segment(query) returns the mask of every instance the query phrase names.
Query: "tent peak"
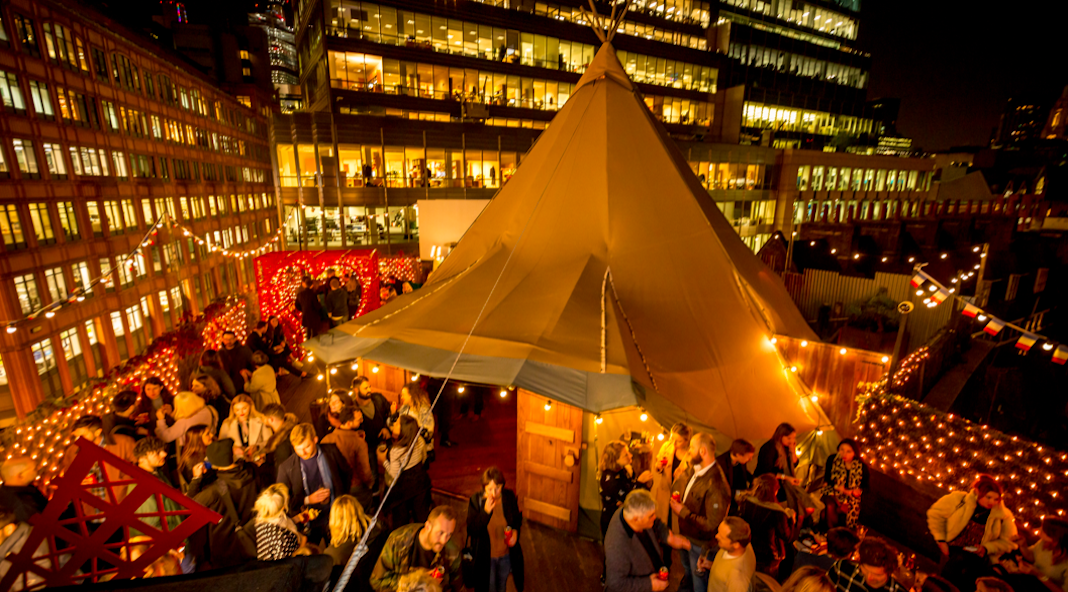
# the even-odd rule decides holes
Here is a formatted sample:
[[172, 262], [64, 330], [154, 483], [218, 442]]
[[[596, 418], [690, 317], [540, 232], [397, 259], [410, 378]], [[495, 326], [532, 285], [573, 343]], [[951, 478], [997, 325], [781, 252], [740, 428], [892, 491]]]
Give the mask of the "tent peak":
[[577, 84], [573, 92], [577, 92], [583, 86], [600, 79], [608, 79], [622, 86], [628, 90], [634, 90], [633, 84], [626, 73], [615, 52], [614, 48], [610, 42], [605, 42], [601, 46], [594, 58]]

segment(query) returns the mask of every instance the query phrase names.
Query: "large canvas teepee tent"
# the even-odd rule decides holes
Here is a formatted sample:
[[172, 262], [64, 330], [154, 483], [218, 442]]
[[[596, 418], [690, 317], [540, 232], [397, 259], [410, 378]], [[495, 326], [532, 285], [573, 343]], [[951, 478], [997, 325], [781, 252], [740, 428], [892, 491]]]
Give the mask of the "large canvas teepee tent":
[[799, 430], [814, 427], [818, 411], [803, 395], [768, 338], [776, 334], [816, 339], [778, 279], [743, 244], [632, 85], [609, 43], [604, 44], [568, 100], [505, 187], [497, 194], [423, 288], [334, 330], [332, 338], [307, 344], [327, 364], [361, 357], [423, 373], [467, 381], [516, 386], [596, 412], [639, 403], [663, 423], [683, 418], [714, 427], [729, 436], [765, 440], [780, 421], [791, 421]]

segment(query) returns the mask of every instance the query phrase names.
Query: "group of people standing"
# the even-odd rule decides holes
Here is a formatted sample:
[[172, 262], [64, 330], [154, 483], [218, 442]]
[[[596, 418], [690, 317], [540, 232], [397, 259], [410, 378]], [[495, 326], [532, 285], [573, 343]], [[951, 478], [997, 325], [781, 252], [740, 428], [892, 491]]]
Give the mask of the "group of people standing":
[[[1039, 540], [1028, 547], [1019, 535], [1011, 513], [1002, 501], [1001, 483], [988, 475], [979, 475], [968, 491], [952, 492], [936, 501], [928, 512], [928, 527], [942, 555], [937, 574], [910, 573], [903, 566], [902, 555], [884, 539], [867, 535], [858, 522], [870, 477], [857, 442], [843, 438], [821, 471], [823, 482], [804, 487], [797, 475], [796, 429], [783, 423], [758, 450], [746, 440], [736, 440], [717, 457], [715, 440], [709, 433], [694, 433], [686, 424], [678, 423], [646, 469], [635, 476], [632, 453], [627, 444], [616, 440], [604, 446], [599, 469], [603, 511], [601, 524], [605, 548], [605, 588], [610, 592], [666, 591], [676, 549], [683, 574], [678, 590], [704, 592], [794, 591], [817, 592], [905, 592], [899, 579], [909, 581], [916, 592], [1068, 592], [1068, 521], [1056, 516], [1044, 516]], [[755, 455], [755, 471], [748, 471]]]

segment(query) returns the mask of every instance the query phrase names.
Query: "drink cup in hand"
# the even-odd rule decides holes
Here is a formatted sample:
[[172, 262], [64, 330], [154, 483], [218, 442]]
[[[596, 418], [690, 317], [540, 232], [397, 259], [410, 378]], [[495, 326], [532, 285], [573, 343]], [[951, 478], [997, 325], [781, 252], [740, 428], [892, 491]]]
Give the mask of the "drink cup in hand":
[[664, 581], [669, 581], [669, 571], [667, 567], [661, 567], [658, 572], [657, 576], [659, 580]]
[[671, 498], [673, 501], [681, 503], [682, 499], [682, 498], [681, 494], [677, 491], [676, 491], [672, 493]]

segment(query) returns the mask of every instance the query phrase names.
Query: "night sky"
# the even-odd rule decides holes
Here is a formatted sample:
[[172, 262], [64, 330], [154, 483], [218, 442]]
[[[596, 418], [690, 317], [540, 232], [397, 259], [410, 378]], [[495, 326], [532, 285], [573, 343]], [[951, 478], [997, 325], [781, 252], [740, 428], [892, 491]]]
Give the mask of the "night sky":
[[1068, 82], [1063, 19], [1052, 2], [954, 2], [907, 0], [864, 0], [858, 48], [871, 53], [874, 59], [868, 98], [898, 97], [903, 100], [897, 128], [902, 135], [913, 138], [915, 145], [931, 151], [959, 145], [987, 145], [1008, 97], [1036, 97], [1050, 106]]

